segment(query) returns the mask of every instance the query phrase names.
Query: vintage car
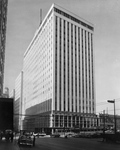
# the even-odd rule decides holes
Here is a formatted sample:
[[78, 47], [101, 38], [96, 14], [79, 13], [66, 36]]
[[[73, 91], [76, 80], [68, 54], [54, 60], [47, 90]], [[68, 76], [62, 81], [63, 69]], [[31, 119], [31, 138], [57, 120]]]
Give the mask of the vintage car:
[[60, 134], [58, 133], [54, 133], [49, 136], [51, 137], [55, 137], [53, 138], [60, 137]]
[[35, 144], [35, 136], [30, 132], [20, 132], [20, 135], [18, 139], [18, 145], [21, 146], [19, 145], [24, 145], [33, 146], [34, 148]]

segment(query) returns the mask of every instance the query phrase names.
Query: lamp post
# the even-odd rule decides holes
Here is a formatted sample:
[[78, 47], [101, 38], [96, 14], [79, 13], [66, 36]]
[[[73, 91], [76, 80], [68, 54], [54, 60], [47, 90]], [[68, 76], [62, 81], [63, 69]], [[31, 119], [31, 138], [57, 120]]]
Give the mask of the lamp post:
[[106, 102], [113, 103], [114, 105], [114, 131], [116, 135], [116, 122], [115, 111], [115, 99], [113, 100], [109, 100]]

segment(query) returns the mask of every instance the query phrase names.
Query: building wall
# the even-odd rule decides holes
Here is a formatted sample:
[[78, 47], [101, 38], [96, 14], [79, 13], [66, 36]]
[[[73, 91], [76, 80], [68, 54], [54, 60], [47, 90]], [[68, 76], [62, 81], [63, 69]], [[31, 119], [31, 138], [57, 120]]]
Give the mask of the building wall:
[[19, 122], [20, 115], [19, 117], [20, 105], [20, 98], [19, 98], [15, 101], [14, 102], [14, 129], [15, 131], [19, 131], [20, 127]]
[[15, 99], [15, 89], [14, 89], [10, 92], [10, 96], [8, 97]]
[[[95, 100], [94, 63], [93, 40], [93, 31], [94, 29], [92, 24], [76, 16], [60, 7], [56, 5], [52, 5], [48, 13], [39, 28], [36, 32], [34, 37], [24, 55], [24, 86], [23, 103], [25, 107], [25, 112], [28, 115], [35, 115], [33, 116], [26, 116], [26, 120], [27, 124], [31, 123], [31, 119], [34, 120], [41, 114], [46, 112], [50, 112], [49, 124], [51, 128], [61, 128], [66, 127], [71, 128], [82, 125], [82, 127], [90, 127], [96, 125], [95, 108]], [[48, 100], [50, 100], [51, 110], [46, 109]], [[39, 121], [37, 118], [37, 122], [41, 122], [41, 117]], [[41, 127], [42, 125], [38, 126]]]
[[54, 31], [55, 29], [54, 50], [54, 56], [55, 54], [54, 65], [55, 69], [54, 76], [55, 76], [54, 81], [55, 104], [53, 105], [55, 106], [54, 110], [58, 111], [62, 111], [86, 113], [95, 113], [95, 99], [94, 78], [94, 70], [93, 37], [93, 25], [90, 24], [85, 22], [84, 22], [83, 26], [81, 19], [77, 17], [65, 10], [57, 6], [57, 8], [54, 8], [55, 14], [54, 13], [55, 19], [55, 26]]
[[14, 130], [13, 125], [13, 99], [11, 98], [0, 98], [0, 130], [3, 131], [4, 131], [8, 129]]
[[115, 118], [114, 117], [114, 115], [108, 114], [99, 114], [99, 126], [103, 128], [108, 129], [114, 128], [115, 124], [115, 120], [114, 119], [116, 119], [116, 130], [120, 130], [120, 116], [116, 115]]
[[5, 49], [6, 35], [6, 29], [7, 15], [7, 10], [8, 0], [0, 0], [0, 97], [3, 93], [3, 89], [4, 75], [4, 68], [5, 54]]
[[32, 41], [24, 55], [24, 99], [23, 98], [24, 102], [25, 110], [37, 104], [41, 103], [50, 99], [53, 99], [53, 15], [51, 11], [51, 15], [47, 16], [46, 17], [37, 31]]
[[23, 94], [23, 72], [22, 70], [16, 79], [15, 82], [15, 91], [14, 106], [14, 115], [15, 125], [15, 129], [18, 130], [22, 129], [22, 118], [24, 117], [23, 114], [22, 102], [24, 101], [22, 100]]

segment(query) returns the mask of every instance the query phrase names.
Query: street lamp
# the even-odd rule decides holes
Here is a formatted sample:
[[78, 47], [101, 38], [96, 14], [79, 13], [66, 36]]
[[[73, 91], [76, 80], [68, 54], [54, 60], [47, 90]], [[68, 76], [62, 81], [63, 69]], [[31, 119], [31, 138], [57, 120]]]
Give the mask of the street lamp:
[[116, 122], [115, 111], [115, 99], [113, 100], [107, 100], [107, 102], [112, 103], [114, 104], [114, 131], [116, 135]]

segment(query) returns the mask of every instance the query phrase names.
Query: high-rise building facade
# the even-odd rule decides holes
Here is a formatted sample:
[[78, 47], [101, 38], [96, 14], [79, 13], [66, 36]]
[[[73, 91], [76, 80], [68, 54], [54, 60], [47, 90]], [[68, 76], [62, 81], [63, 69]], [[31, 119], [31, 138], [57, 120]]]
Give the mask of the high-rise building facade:
[[24, 89], [23, 99], [25, 108], [25, 113], [30, 117], [26, 117], [29, 128], [33, 127], [37, 129], [41, 128], [54, 130], [59, 129], [65, 128], [69, 129], [76, 128], [89, 128], [95, 125], [95, 97], [94, 64], [93, 39], [94, 28], [92, 24], [75, 15], [64, 9], [60, 7], [55, 4], [53, 4], [39, 28], [35, 34], [35, 35], [24, 55]]
[[6, 29], [7, 15], [7, 10], [8, 0], [0, 0], [0, 95], [1, 97], [3, 93], [3, 89], [4, 75], [4, 67], [5, 53], [5, 49], [6, 35]]
[[23, 95], [23, 72], [22, 70], [16, 79], [15, 82], [15, 92], [14, 97], [15, 95], [14, 100], [14, 130], [17, 131], [22, 130], [22, 117], [23, 119], [22, 113], [23, 115], [22, 109], [22, 105], [23, 99], [22, 101]]

